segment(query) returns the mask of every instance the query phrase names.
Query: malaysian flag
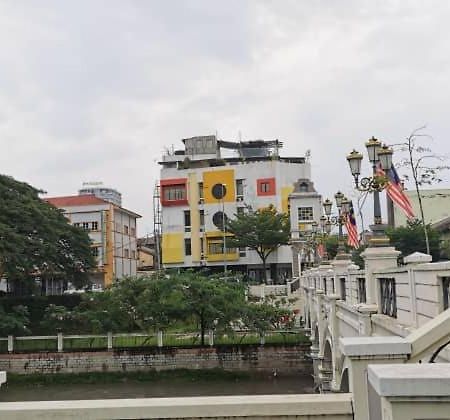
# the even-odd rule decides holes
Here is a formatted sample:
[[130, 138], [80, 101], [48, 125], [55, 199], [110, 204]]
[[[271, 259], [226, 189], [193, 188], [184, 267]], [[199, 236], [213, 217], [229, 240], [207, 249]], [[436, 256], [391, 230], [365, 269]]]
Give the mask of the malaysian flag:
[[348, 234], [347, 243], [347, 244], [355, 249], [359, 247], [359, 239], [354, 211], [352, 202], [350, 202], [350, 206], [349, 211], [346, 216], [345, 222], [345, 226]]
[[387, 184], [385, 188], [387, 194], [396, 205], [405, 213], [406, 217], [410, 220], [414, 219], [415, 217], [413, 210], [412, 205], [408, 197], [405, 193], [400, 179], [396, 170], [392, 164], [390, 171], [389, 169], [386, 175], [385, 171], [379, 165], [377, 168], [377, 175], [383, 176], [387, 176]]

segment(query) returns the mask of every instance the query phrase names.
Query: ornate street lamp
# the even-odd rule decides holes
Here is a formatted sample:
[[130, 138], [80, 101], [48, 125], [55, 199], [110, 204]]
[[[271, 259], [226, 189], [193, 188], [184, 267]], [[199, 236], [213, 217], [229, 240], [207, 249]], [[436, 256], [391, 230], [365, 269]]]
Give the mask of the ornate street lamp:
[[365, 145], [368, 153], [368, 157], [372, 167], [372, 176], [364, 177], [360, 178], [361, 172], [361, 164], [364, 156], [355, 150], [354, 150], [346, 157], [355, 183], [356, 190], [373, 193], [374, 201], [374, 224], [370, 226], [375, 236], [370, 241], [370, 246], [384, 246], [388, 245], [389, 241], [384, 232], [386, 227], [382, 222], [380, 199], [379, 193], [387, 186], [387, 177], [378, 173], [377, 169], [380, 168], [385, 172], [391, 169], [393, 150], [384, 144], [383, 147], [380, 141], [373, 137], [367, 141]]
[[324, 220], [325, 232], [330, 233], [332, 225], [338, 226], [338, 248], [336, 258], [339, 259], [349, 259], [349, 255], [345, 253], [345, 248], [343, 238], [343, 231], [342, 227], [345, 222], [345, 218], [350, 208], [350, 201], [346, 198], [342, 192], [338, 191], [334, 196], [338, 213], [337, 215], [331, 215], [332, 209], [333, 204], [331, 200], [327, 199], [323, 202], [324, 211], [325, 213]]

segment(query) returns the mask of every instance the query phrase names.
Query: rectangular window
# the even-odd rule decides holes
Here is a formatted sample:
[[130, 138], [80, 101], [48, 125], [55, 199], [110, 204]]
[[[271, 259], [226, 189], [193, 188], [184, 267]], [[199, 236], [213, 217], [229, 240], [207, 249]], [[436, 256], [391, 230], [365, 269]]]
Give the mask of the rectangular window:
[[208, 253], [211, 254], [223, 254], [223, 241], [216, 241], [212, 242], [208, 242]]
[[125, 248], [124, 251], [124, 256], [125, 258], [129, 258], [129, 249]]
[[366, 283], [365, 278], [359, 278], [357, 279], [358, 283], [358, 302], [361, 303], [366, 303]]
[[85, 230], [89, 230], [89, 222], [83, 222], [82, 224], [82, 228]]
[[204, 191], [203, 182], [199, 182], [198, 185], [198, 192], [200, 201], [203, 202], [204, 196]]
[[184, 220], [185, 232], [190, 232], [191, 228], [191, 221], [190, 212], [189, 210], [185, 210], [184, 213]]
[[199, 212], [200, 226], [202, 228], [204, 228], [205, 222], [205, 215], [204, 210], [200, 210]]
[[93, 223], [92, 221], [91, 230], [96, 231], [98, 230], [98, 222], [94, 221]]
[[325, 276], [324, 281], [324, 293], [327, 294], [327, 279]]
[[185, 254], [186, 256], [190, 256], [191, 254], [191, 239], [189, 238], [185, 238], [184, 241]]
[[396, 318], [397, 317], [396, 294], [396, 290], [395, 279], [391, 278], [379, 278], [380, 287], [381, 307], [381, 313], [388, 316]]
[[239, 247], [239, 256], [241, 257], [245, 257], [246, 255], [246, 247]]
[[92, 254], [94, 257], [98, 257], [99, 255], [99, 247], [92, 247]]
[[175, 185], [171, 186], [164, 186], [163, 191], [163, 197], [164, 201], [170, 201], [185, 200], [186, 198], [186, 186], [184, 185]]
[[445, 310], [449, 308], [450, 306], [450, 277], [445, 277], [442, 279], [443, 289], [443, 309]]
[[130, 236], [135, 237], [136, 235], [136, 230], [133, 226], [131, 229], [130, 227]]
[[128, 235], [129, 233], [129, 227], [126, 225], [124, 225], [124, 235]]
[[341, 300], [345, 301], [346, 299], [346, 279], [345, 277], [341, 277], [340, 280], [340, 290]]
[[298, 220], [299, 222], [308, 221], [312, 221], [313, 219], [313, 207], [299, 207], [298, 210]]
[[74, 223], [73, 226], [78, 227], [80, 227], [80, 223], [76, 222], [78, 223]]
[[268, 182], [261, 182], [260, 185], [260, 190], [258, 190], [262, 193], [269, 193], [270, 191], [270, 183]]
[[244, 180], [242, 179], [237, 179], [236, 182], [236, 195], [237, 201], [242, 201], [244, 196]]
[[136, 252], [137, 251], [133, 250], [132, 249], [131, 254], [132, 259], [134, 259], [135, 261], [136, 257]]

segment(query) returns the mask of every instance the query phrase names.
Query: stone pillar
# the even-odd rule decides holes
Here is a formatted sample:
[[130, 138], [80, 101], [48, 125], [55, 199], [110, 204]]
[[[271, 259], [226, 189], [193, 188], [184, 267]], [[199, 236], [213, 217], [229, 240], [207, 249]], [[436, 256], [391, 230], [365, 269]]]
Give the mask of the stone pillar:
[[326, 297], [330, 304], [330, 312], [328, 318], [329, 326], [331, 333], [331, 339], [333, 344], [332, 353], [332, 374], [331, 391], [338, 392], [340, 388], [340, 368], [339, 363], [340, 359], [339, 336], [339, 324], [337, 316], [336, 302], [340, 297], [335, 294]]
[[450, 415], [450, 364], [415, 364], [393, 365], [374, 365], [368, 366], [369, 409], [371, 420], [409, 420], [416, 419], [427, 420], [448, 419]]
[[10, 335], [8, 335], [7, 340], [7, 347], [8, 353], [12, 353], [14, 350], [14, 336]]
[[376, 282], [376, 278], [374, 274], [375, 271], [388, 268], [393, 268], [398, 266], [397, 259], [400, 254], [394, 247], [369, 247], [360, 255], [364, 258], [365, 264], [366, 292], [366, 304], [374, 304], [380, 307], [380, 295]]
[[211, 345], [211, 348], [214, 344], [214, 332], [213, 330], [209, 330], [208, 333], [208, 343], [210, 347]]
[[342, 296], [341, 286], [340, 281], [340, 277], [347, 277], [348, 273], [348, 266], [352, 264], [352, 261], [348, 258], [344, 259], [336, 259], [331, 262], [333, 268], [334, 274], [334, 285], [335, 293], [339, 295], [340, 296]]
[[58, 332], [57, 337], [57, 351], [59, 352], [63, 352], [63, 334], [60, 332]]
[[157, 333], [157, 346], [159, 347], [163, 347], [163, 333], [160, 329]]
[[368, 365], [391, 363], [389, 364], [405, 363], [411, 351], [411, 345], [403, 338], [395, 336], [388, 336], [384, 337], [352, 337], [340, 338], [340, 349], [345, 358], [343, 367], [348, 369], [349, 386], [350, 391], [353, 395], [355, 419], [362, 420], [374, 420], [369, 415], [367, 376]]
[[107, 348], [110, 352], [113, 348], [113, 337], [112, 332], [108, 332], [107, 335]]

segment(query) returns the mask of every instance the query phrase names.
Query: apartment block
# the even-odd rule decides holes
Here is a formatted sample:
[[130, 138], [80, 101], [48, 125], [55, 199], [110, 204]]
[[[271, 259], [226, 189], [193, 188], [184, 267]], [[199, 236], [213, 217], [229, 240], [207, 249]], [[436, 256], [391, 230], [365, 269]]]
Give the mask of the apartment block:
[[[239, 213], [266, 207], [272, 204], [281, 212], [289, 212], [288, 196], [294, 191], [294, 183], [299, 179], [310, 179], [310, 165], [305, 157], [280, 157], [279, 152], [283, 145], [279, 140], [269, 141], [259, 140], [235, 142], [220, 141], [214, 136], [200, 136], [182, 140], [185, 149], [168, 151], [161, 160], [160, 191], [162, 214], [162, 263], [165, 268], [188, 268], [205, 266], [215, 271], [223, 270], [225, 265], [229, 270], [244, 272], [252, 278], [259, 280], [263, 278], [262, 265], [257, 253], [246, 248], [236, 249], [225, 246], [229, 235], [223, 227], [225, 219], [234, 217]], [[275, 282], [282, 282], [292, 274], [292, 252], [290, 246], [282, 246], [268, 258], [268, 277]]]
[[141, 216], [118, 205], [92, 194], [81, 194], [77, 195], [47, 198], [46, 201], [58, 208], [63, 209], [66, 216], [74, 226], [78, 226], [88, 232], [92, 242], [92, 251], [97, 260], [97, 268], [91, 275], [91, 280], [95, 286], [102, 288], [110, 286], [114, 281], [123, 277], [136, 275], [138, 257], [137, 252], [137, 226], [136, 222]]

